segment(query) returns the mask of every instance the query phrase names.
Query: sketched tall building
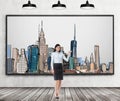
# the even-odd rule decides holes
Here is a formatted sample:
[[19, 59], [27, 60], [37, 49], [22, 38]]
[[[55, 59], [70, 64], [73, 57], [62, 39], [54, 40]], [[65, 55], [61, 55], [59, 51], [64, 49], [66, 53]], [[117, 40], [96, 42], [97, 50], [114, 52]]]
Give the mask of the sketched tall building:
[[51, 54], [54, 50], [54, 48], [52, 47], [48, 47], [48, 57], [52, 55]]
[[43, 71], [47, 70], [47, 64], [46, 66], [47, 62], [47, 59], [48, 55], [47, 57], [48, 53], [48, 45], [46, 45], [46, 41], [45, 36], [43, 29], [43, 21], [41, 21], [41, 31], [40, 28], [40, 24], [39, 27], [38, 31], [39, 35], [38, 39], [39, 51], [39, 70], [43, 72]]
[[12, 51], [12, 59], [14, 59], [14, 63], [13, 72], [17, 72], [17, 64], [19, 57], [19, 50], [17, 48], [13, 48]]
[[48, 57], [47, 59], [48, 71], [52, 70], [51, 69], [51, 54], [54, 50], [54, 48], [52, 47], [48, 47]]
[[91, 53], [90, 58], [90, 72], [94, 72], [95, 68], [94, 63], [93, 53]]
[[[71, 63], [69, 64], [75, 63], [73, 64], [74, 68], [77, 66], [77, 47], [76, 34], [76, 25], [74, 23], [74, 40], [71, 40], [70, 50], [73, 52], [71, 52], [71, 56], [72, 58], [69, 59], [72, 59], [73, 57], [73, 61], [74, 62], [71, 61], [69, 61], [73, 63]], [[73, 68], [73, 67], [72, 66], [72, 68]]]
[[25, 54], [25, 49], [23, 47], [20, 52], [19, 59], [17, 63], [17, 73], [26, 73], [28, 67], [27, 66], [27, 60]]
[[11, 58], [7, 58], [7, 73], [13, 73], [14, 61], [15, 60]]
[[11, 45], [9, 43], [7, 46], [7, 73], [12, 73], [13, 71], [14, 63], [14, 59], [11, 58]]
[[95, 66], [96, 68], [100, 68], [100, 56], [99, 49], [99, 45], [95, 45], [94, 48], [95, 60]]
[[7, 58], [11, 58], [11, 45], [9, 43], [7, 46]]
[[77, 57], [77, 47], [76, 34], [76, 25], [74, 23], [74, 40], [71, 41], [71, 49], [72, 53], [71, 51], [71, 57]]
[[39, 52], [38, 45], [29, 45], [28, 48], [28, 71], [31, 72], [38, 72], [38, 61], [39, 57], [38, 54]]

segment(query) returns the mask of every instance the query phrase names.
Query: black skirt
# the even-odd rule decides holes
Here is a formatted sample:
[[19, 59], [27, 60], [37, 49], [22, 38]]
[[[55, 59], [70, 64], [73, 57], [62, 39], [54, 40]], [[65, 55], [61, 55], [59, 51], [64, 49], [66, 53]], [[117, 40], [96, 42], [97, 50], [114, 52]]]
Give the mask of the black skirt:
[[54, 69], [54, 80], [63, 80], [63, 70], [62, 63], [54, 63], [53, 67]]

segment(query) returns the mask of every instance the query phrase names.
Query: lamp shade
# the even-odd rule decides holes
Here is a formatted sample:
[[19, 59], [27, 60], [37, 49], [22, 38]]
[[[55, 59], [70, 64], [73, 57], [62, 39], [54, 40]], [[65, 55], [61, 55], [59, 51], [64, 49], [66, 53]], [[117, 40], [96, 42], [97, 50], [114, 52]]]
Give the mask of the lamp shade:
[[94, 8], [94, 4], [91, 4], [87, 1], [89, 0], [87, 0], [85, 4], [81, 4], [80, 8], [82, 8], [89, 9]]
[[27, 4], [23, 4], [23, 6], [21, 7], [29, 9], [36, 8], [36, 5], [31, 3], [30, 0], [29, 0]]
[[53, 8], [59, 9], [63, 9], [67, 7], [66, 6], [65, 4], [61, 4], [59, 0], [58, 1], [58, 3], [57, 4], [53, 4], [52, 7]]

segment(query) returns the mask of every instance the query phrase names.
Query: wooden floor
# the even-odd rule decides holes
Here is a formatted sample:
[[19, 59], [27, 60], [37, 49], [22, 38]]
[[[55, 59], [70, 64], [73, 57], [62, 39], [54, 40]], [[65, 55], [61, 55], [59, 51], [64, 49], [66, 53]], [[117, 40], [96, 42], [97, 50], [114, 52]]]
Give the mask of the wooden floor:
[[63, 88], [61, 89], [60, 98], [59, 100], [55, 99], [54, 94], [54, 88], [0, 88], [0, 101], [120, 101], [120, 88]]

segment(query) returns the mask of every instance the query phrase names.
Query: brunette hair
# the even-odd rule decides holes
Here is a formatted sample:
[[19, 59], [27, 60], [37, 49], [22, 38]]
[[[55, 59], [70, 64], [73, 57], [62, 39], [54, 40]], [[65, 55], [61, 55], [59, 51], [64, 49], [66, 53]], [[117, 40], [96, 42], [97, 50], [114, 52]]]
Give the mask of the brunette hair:
[[[54, 48], [54, 53], [56, 51], [56, 47], [60, 46], [60, 44], [56, 44]], [[60, 50], [59, 53], [61, 50], [60, 48]]]

